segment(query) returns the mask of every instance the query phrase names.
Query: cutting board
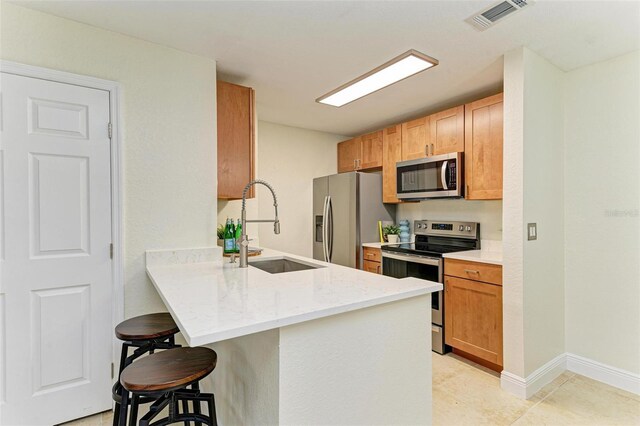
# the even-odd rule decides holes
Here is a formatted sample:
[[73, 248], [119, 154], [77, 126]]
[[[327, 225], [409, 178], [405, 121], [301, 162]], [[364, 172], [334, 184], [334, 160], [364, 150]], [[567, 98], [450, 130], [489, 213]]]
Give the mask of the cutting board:
[[[248, 256], [251, 257], [257, 256], [261, 254], [263, 250], [260, 248], [249, 248], [248, 252]], [[234, 254], [239, 257], [239, 253], [223, 253], [223, 256], [226, 257], [231, 257], [232, 254]]]

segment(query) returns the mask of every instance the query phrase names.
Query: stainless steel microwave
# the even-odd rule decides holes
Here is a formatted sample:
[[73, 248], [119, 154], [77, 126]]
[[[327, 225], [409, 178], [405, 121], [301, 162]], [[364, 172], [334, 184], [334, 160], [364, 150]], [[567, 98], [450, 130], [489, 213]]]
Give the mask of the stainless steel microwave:
[[451, 153], [396, 163], [397, 177], [397, 198], [402, 199], [420, 199], [454, 197], [464, 197], [463, 166], [463, 153]]

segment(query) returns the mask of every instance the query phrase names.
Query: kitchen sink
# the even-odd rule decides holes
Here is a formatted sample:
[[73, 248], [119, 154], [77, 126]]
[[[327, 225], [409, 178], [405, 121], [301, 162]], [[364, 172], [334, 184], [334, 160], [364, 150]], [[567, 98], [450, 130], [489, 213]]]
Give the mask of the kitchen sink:
[[250, 261], [249, 265], [269, 273], [274, 274], [298, 271], [313, 269], [323, 268], [324, 266], [292, 259], [290, 258], [282, 257], [280, 258], [276, 258], [254, 261]]

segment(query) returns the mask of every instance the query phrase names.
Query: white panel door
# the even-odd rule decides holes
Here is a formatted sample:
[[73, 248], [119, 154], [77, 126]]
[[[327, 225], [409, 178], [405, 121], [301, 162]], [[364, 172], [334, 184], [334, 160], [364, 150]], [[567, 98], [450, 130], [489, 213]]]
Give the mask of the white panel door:
[[1, 73], [0, 146], [0, 263], [2, 270], [0, 281], [0, 349], [4, 348], [0, 370], [2, 374], [0, 421], [1, 425], [51, 425], [109, 409], [111, 384], [112, 288], [110, 250], [111, 232], [110, 145], [108, 132], [109, 114], [109, 95], [107, 91]]

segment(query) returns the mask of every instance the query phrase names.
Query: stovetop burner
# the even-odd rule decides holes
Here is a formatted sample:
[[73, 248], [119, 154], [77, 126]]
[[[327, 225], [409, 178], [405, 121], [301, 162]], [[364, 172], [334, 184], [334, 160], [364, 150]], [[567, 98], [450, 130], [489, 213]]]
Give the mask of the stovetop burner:
[[447, 246], [417, 242], [415, 243], [408, 243], [390, 244], [382, 246], [383, 251], [423, 255], [427, 256], [440, 257], [446, 253], [468, 250], [473, 250], [473, 247]]
[[443, 254], [462, 251], [480, 249], [480, 227], [478, 223], [466, 222], [455, 222], [421, 220], [414, 223], [415, 242], [411, 243], [388, 244], [381, 247], [382, 252], [391, 252], [436, 257], [442, 257]]

